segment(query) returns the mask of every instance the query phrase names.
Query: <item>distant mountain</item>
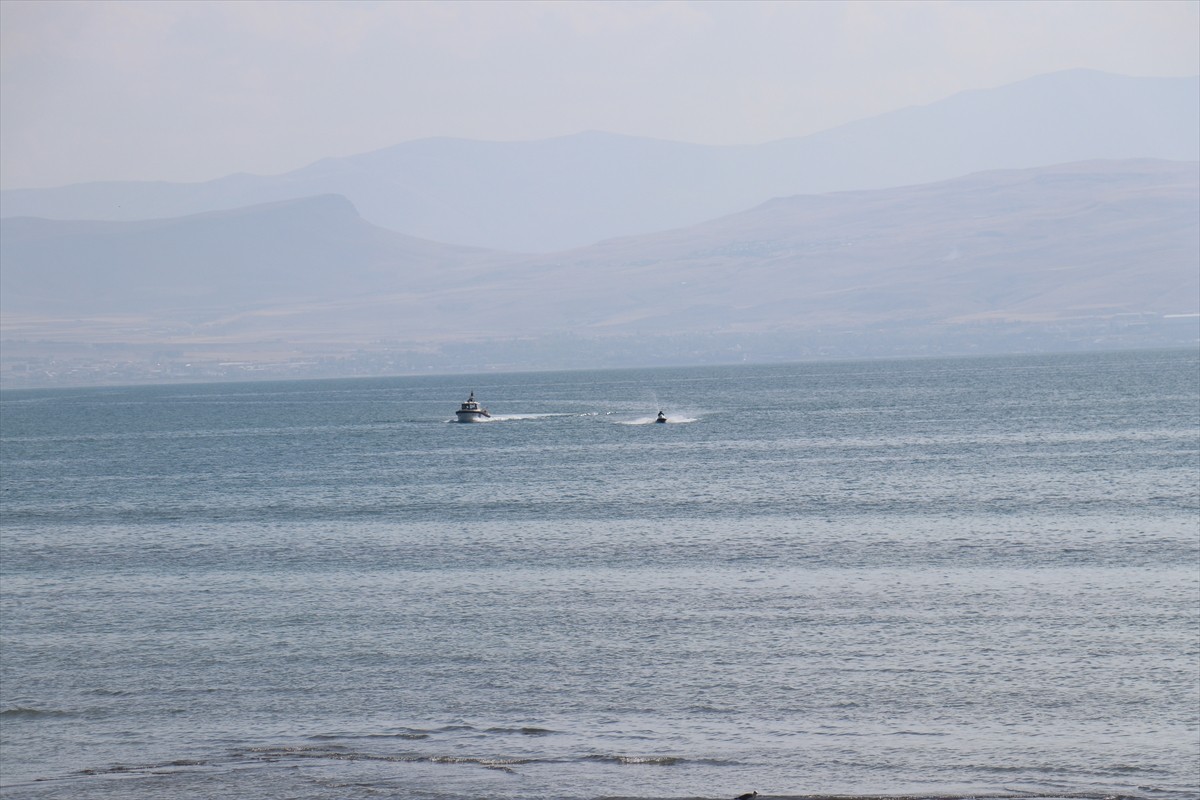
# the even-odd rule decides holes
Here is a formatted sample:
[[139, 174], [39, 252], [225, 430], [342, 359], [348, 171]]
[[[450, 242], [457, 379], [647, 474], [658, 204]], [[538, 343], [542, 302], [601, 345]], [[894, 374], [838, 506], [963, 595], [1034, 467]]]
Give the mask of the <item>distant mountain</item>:
[[2, 215], [70, 219], [130, 220], [173, 217], [322, 194], [345, 195], [370, 223], [422, 239], [514, 251], [546, 253], [609, 239], [682, 227], [748, 209], [774, 197], [921, 184], [985, 170], [1035, 167], [1082, 160], [1144, 158], [1191, 161], [1200, 160], [1200, 78], [1133, 78], [1082, 69], [1041, 76], [995, 89], [964, 92], [930, 105], [899, 110], [812, 135], [753, 146], [715, 147], [593, 133], [533, 142], [499, 143], [429, 138], [354, 157], [323, 160], [303, 169], [277, 176], [236, 175], [204, 183], [90, 183], [54, 189], [11, 190], [0, 193]]
[[962, 325], [987, 321], [1042, 322], [1132, 314], [1168, 315], [1200, 313], [1200, 164], [1141, 160], [1073, 163], [1038, 169], [984, 172], [943, 182], [881, 190], [777, 198], [752, 210], [681, 230], [605, 242], [588, 248], [529, 260], [526, 266], [538, 270], [541, 285], [560, 301], [542, 317], [548, 326], [636, 331], [642, 333], [799, 331], [833, 327], [854, 332], [896, 324]]
[[463, 278], [472, 264], [482, 266], [497, 260], [486, 251], [416, 240], [366, 223], [345, 197], [328, 195], [171, 219], [124, 222], [50, 220], [24, 217], [0, 220], [0, 307], [6, 314], [95, 315], [133, 314], [208, 319], [252, 309], [440, 287]]
[[[1118, 327], [1157, 325], [1200, 315], [1200, 164], [1137, 160], [1075, 163], [1027, 170], [993, 171], [926, 185], [774, 199], [751, 210], [683, 229], [622, 239], [549, 255], [523, 256], [412, 239], [364, 222], [344, 198], [328, 196], [153, 222], [81, 222], [19, 218], [0, 221], [0, 301], [4, 311], [5, 359], [20, 357], [19, 341], [188, 347], [273, 342], [301, 353], [314, 346], [345, 355], [371, 343], [388, 342], [391, 349], [439, 351], [455, 343], [471, 347], [467, 358], [436, 356], [440, 369], [513, 363], [514, 343], [536, 354], [530, 366], [583, 366], [618, 339], [668, 362], [682, 358], [713, 359], [769, 346], [774, 357], [797, 357], [818, 339], [824, 355], [971, 350], [1019, 329], [1028, 348], [1035, 337], [1070, 327], [1092, 345]], [[1195, 343], [1189, 327], [1178, 338], [1112, 341]]]

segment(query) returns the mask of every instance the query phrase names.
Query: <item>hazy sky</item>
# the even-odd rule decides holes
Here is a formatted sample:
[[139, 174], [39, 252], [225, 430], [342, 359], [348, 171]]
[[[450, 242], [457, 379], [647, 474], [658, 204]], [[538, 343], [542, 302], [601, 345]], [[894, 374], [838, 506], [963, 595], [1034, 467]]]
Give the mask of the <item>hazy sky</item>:
[[686, 2], [497, 2], [180, 1], [0, 0], [0, 182], [5, 188], [49, 186], [93, 180], [205, 180], [240, 171], [268, 174], [293, 170], [325, 156], [350, 155], [432, 135], [497, 140], [537, 139], [592, 130], [711, 144], [755, 143], [813, 132], [901, 107], [932, 102], [962, 90], [993, 87], [1050, 71], [1084, 67], [1143, 77], [1200, 73], [1200, 4], [1195, 0], [980, 2]]

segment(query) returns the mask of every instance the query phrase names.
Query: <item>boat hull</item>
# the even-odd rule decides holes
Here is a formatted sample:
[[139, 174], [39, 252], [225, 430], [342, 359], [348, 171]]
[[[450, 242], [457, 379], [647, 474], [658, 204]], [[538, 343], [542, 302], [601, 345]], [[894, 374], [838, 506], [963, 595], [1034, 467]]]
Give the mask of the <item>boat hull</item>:
[[483, 422], [489, 419], [490, 415], [484, 412], [478, 411], [458, 411], [456, 414], [457, 422], [462, 423], [468, 423]]

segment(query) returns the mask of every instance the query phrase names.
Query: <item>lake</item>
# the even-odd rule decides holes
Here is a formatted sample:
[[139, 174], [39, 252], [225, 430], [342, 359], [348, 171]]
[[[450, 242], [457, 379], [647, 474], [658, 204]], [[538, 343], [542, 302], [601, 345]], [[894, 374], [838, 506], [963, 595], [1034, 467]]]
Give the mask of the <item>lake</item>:
[[[0, 582], [0, 795], [6, 798], [563, 798], [727, 798], [756, 789], [762, 796], [1196, 798], [1200, 785], [1200, 358], [1195, 350], [0, 392]], [[455, 424], [453, 412], [472, 390], [493, 417], [483, 424]]]

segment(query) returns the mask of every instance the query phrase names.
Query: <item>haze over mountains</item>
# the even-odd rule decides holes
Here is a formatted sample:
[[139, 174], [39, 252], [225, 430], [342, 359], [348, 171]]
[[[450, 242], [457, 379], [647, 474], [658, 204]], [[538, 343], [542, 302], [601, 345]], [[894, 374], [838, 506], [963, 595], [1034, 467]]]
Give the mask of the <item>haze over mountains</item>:
[[430, 139], [269, 178], [236, 176], [203, 184], [102, 184], [4, 193], [0, 241], [0, 297], [5, 385], [465, 370], [568, 367], [1195, 344], [1200, 310], [1200, 80], [1135, 79], [1078, 70], [878, 117], [806, 138], [742, 148], [713, 148], [594, 134], [513, 145]]
[[301, 170], [275, 176], [234, 175], [205, 183], [92, 183], [54, 189], [10, 190], [0, 193], [2, 215], [73, 219], [126, 220], [173, 217], [323, 194], [346, 196], [368, 222], [402, 233], [441, 242], [523, 252], [548, 252], [587, 245], [604, 239], [670, 229], [745, 210], [773, 197], [918, 184], [994, 169], [1031, 167], [1095, 159], [1151, 158], [1200, 161], [1200, 78], [1136, 78], [1083, 70], [1048, 74], [999, 88], [965, 92], [930, 105], [899, 110], [808, 136], [743, 147], [713, 147], [591, 132], [543, 141], [502, 143], [428, 138], [353, 157], [323, 160]]

